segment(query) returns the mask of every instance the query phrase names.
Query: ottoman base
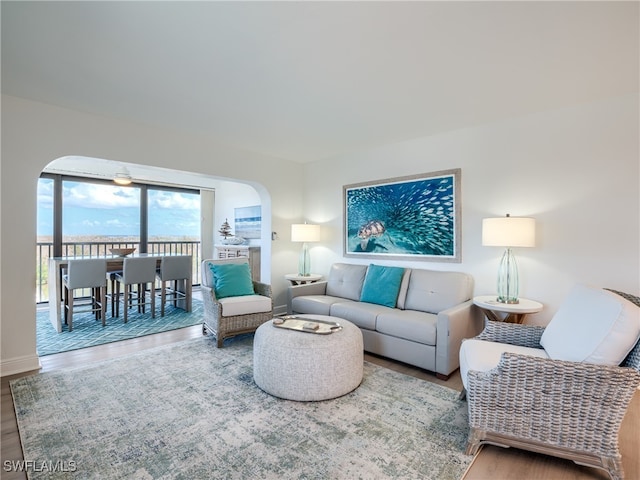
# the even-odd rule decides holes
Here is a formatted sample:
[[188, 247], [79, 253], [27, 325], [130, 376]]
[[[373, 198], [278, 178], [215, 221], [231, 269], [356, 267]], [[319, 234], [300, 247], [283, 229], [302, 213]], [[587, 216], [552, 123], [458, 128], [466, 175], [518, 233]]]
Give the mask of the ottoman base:
[[339, 318], [319, 315], [305, 315], [305, 318], [337, 322], [343, 327], [340, 331], [325, 335], [290, 330], [274, 327], [271, 321], [264, 323], [256, 330], [253, 348], [253, 371], [255, 383], [264, 391], [279, 398], [300, 401], [316, 401], [334, 398], [347, 394], [359, 386], [362, 380], [364, 356], [362, 335], [360, 329], [350, 322]]

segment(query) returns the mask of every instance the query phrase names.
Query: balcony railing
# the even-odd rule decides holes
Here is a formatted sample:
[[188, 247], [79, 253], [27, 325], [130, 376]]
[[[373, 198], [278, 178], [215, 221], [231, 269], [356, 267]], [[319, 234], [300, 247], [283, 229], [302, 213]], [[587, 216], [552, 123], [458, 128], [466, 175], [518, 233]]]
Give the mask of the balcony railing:
[[[147, 252], [155, 254], [166, 254], [191, 255], [193, 259], [193, 280], [195, 285], [199, 285], [200, 277], [201, 254], [199, 241], [149, 241], [147, 245]], [[87, 258], [110, 255], [109, 248], [130, 248], [135, 247], [139, 252], [140, 244], [136, 242], [62, 242], [62, 257], [83, 257]], [[49, 259], [53, 254], [53, 243], [47, 242], [38, 242], [36, 249], [37, 272], [36, 287], [36, 303], [49, 302], [48, 282], [49, 274]]]

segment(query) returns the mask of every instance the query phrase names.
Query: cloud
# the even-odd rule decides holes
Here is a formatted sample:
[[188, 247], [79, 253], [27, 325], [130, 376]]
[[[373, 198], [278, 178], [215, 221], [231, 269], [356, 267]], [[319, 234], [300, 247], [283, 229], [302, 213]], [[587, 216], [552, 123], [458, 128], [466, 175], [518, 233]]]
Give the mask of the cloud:
[[[125, 187], [103, 184], [95, 184], [79, 182], [64, 182], [64, 203], [66, 208], [74, 206], [87, 208], [112, 209], [131, 207], [140, 207], [140, 190], [136, 188]], [[200, 211], [200, 195], [158, 190], [151, 190], [149, 196], [150, 208], [177, 210], [191, 210]], [[52, 194], [43, 187], [42, 195], [49, 195], [52, 199]]]
[[153, 191], [150, 195], [149, 202], [151, 208], [181, 210], [200, 210], [200, 200], [199, 195], [193, 194], [186, 194], [177, 192], [159, 191]]
[[65, 207], [78, 207], [104, 209], [114, 209], [128, 207], [138, 207], [140, 204], [139, 189], [121, 187], [109, 185], [95, 184], [76, 182], [65, 182], [63, 185], [63, 199]]

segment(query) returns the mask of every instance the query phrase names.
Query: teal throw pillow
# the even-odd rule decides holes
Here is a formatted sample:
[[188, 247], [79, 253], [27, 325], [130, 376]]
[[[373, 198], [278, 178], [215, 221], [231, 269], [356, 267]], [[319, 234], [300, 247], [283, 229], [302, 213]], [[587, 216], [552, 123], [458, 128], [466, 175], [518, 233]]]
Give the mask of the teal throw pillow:
[[249, 264], [245, 263], [239, 264], [210, 264], [210, 268], [214, 278], [214, 288], [215, 294], [218, 299], [229, 297], [252, 295], [256, 292], [254, 292]]
[[389, 267], [370, 264], [367, 270], [361, 294], [360, 301], [370, 303], [379, 304], [393, 308], [396, 306], [397, 298], [399, 293], [404, 272], [404, 268], [398, 267]]

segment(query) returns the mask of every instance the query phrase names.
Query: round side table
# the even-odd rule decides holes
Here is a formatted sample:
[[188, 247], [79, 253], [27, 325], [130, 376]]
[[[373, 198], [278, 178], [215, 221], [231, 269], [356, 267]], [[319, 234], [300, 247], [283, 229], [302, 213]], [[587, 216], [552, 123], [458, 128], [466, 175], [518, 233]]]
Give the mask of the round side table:
[[[477, 296], [473, 298], [473, 303], [481, 309], [489, 320], [496, 321], [521, 324], [527, 314], [540, 312], [544, 306], [539, 302], [523, 298], [519, 298], [519, 303], [515, 304], [510, 304], [498, 302], [495, 295], [486, 295], [484, 296]], [[505, 317], [498, 315], [498, 313], [506, 313]]]
[[316, 282], [322, 279], [323, 276], [319, 274], [312, 274], [305, 276], [300, 275], [296, 273], [292, 274], [286, 274], [285, 279], [291, 282], [292, 285], [299, 285]]

